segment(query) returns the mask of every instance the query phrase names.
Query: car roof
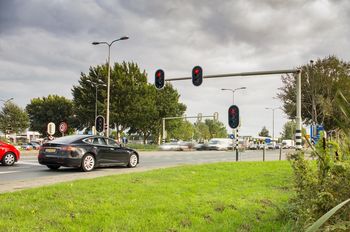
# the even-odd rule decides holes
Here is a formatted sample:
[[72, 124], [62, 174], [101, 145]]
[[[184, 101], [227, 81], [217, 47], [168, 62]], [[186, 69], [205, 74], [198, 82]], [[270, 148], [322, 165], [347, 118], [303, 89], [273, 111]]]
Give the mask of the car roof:
[[82, 139], [88, 138], [91, 137], [95, 137], [95, 135], [67, 135], [69, 136], [60, 137], [55, 139], [51, 141], [48, 141], [48, 143], [55, 143], [62, 144], [66, 144], [78, 141]]

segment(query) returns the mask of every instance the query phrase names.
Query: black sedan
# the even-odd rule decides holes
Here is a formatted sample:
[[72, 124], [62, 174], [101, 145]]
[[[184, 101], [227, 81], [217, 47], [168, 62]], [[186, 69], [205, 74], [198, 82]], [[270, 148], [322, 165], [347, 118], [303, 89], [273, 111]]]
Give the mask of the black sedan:
[[81, 170], [86, 172], [91, 171], [96, 167], [102, 166], [119, 165], [125, 165], [128, 167], [132, 168], [136, 167], [139, 162], [139, 154], [134, 150], [122, 147], [113, 140], [102, 136], [86, 135], [73, 135], [63, 137], [44, 143], [39, 151], [38, 160], [40, 164], [45, 165], [49, 168], [55, 170], [62, 166], [67, 167], [74, 167], [81, 168]]

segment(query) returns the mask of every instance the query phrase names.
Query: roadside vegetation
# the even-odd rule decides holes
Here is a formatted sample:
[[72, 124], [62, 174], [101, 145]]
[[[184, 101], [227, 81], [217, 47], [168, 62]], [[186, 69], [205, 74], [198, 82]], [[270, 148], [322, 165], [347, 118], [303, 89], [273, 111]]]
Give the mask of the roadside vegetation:
[[111, 176], [87, 180], [82, 180], [0, 195], [0, 231], [153, 231], [166, 231], [170, 232], [181, 231], [292, 231], [292, 227], [280, 213], [292, 195], [290, 178], [291, 174], [290, 164], [285, 161], [260, 163], [256, 162], [222, 163], [155, 170], [150, 172]]
[[[313, 150], [312, 155], [316, 161], [311, 161], [305, 157], [304, 152], [299, 152], [291, 156], [291, 160], [294, 176], [295, 197], [290, 200], [289, 209], [287, 215], [295, 222], [298, 227], [305, 228], [311, 225], [318, 219], [340, 203], [349, 199], [350, 193], [350, 127], [350, 104], [340, 90], [336, 95], [334, 102], [338, 107], [341, 113], [335, 120], [338, 125], [338, 132], [339, 136], [337, 140], [327, 139], [324, 133], [321, 134], [321, 138]], [[347, 203], [337, 212], [329, 218], [321, 228], [321, 231], [350, 231], [350, 207]]]

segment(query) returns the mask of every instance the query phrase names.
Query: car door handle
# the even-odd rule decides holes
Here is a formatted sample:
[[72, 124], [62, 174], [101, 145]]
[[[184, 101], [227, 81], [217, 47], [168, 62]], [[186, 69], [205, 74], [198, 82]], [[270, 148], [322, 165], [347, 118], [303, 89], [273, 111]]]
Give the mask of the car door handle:
[[114, 150], [114, 148], [110, 148], [110, 150]]

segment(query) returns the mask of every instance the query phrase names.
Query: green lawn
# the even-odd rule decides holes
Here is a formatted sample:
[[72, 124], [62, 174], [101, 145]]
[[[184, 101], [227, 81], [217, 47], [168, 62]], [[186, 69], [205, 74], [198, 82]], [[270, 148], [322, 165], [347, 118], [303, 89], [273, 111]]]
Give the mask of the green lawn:
[[285, 161], [277, 162], [254, 162], [222, 163], [164, 169], [146, 172], [104, 177], [88, 180], [82, 180], [12, 193], [0, 194], [0, 231], [149, 231], [162, 231], [166, 232], [187, 231], [291, 231], [292, 226], [279, 216], [280, 212], [292, 194], [291, 189], [291, 169], [289, 163]]

